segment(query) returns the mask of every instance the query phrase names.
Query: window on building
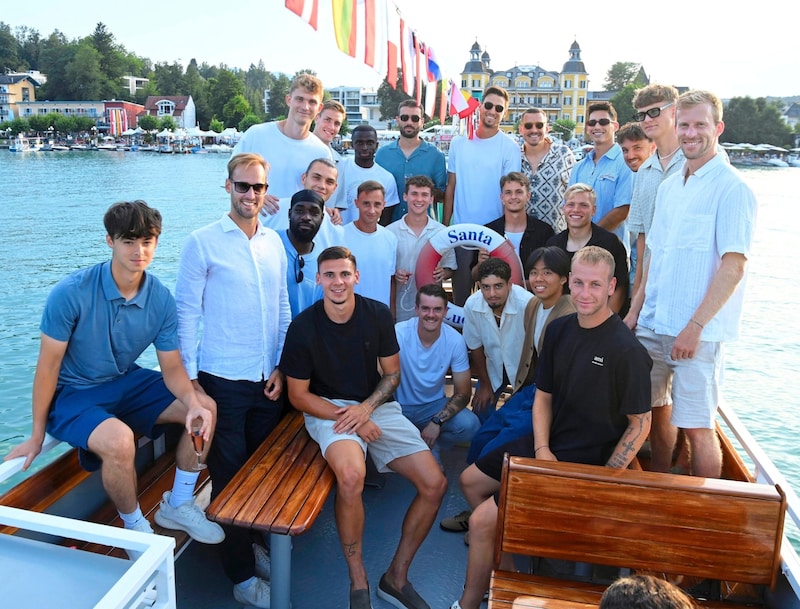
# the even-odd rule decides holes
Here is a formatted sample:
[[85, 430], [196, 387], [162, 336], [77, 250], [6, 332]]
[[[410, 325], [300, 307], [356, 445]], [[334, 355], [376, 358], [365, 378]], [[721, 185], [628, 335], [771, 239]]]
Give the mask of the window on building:
[[579, 82], [579, 86], [581, 89], [585, 89], [587, 86], [587, 82], [586, 80], [582, 80]]
[[578, 117], [578, 123], [584, 123], [584, 118], [586, 118], [582, 115]]
[[578, 105], [582, 106], [585, 105], [585, 98], [583, 97], [579, 97], [578, 100]]
[[467, 88], [467, 81], [466, 79], [462, 79], [461, 84], [461, 88]]
[[565, 80], [564, 83], [564, 87], [565, 89], [569, 89], [572, 88], [572, 81], [570, 80]]
[[563, 104], [566, 105], [570, 105], [572, 104], [572, 100], [571, 96], [566, 96], [565, 95]]
[[26, 87], [23, 87], [21, 91], [22, 97], [21, 96], [21, 101], [26, 102], [30, 101], [30, 89]]
[[160, 116], [169, 115], [173, 115], [176, 106], [174, 102], [167, 100], [162, 100], [157, 103], [157, 115]]

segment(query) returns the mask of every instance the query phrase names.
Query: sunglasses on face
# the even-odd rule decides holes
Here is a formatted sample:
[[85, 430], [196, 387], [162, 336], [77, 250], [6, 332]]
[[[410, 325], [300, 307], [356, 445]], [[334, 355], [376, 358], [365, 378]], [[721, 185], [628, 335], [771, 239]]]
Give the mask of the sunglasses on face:
[[296, 283], [300, 283], [304, 280], [304, 276], [303, 269], [305, 265], [305, 260], [301, 255], [297, 255], [299, 256], [295, 260], [295, 275]]
[[252, 187], [254, 194], [261, 195], [265, 193], [268, 185], [265, 183], [261, 183], [251, 184], [247, 182], [239, 181], [233, 181], [234, 190], [238, 193], [243, 194], [247, 193]]
[[603, 118], [599, 119], [592, 119], [586, 122], [589, 127], [593, 127], [598, 124], [602, 126], [606, 126], [610, 124], [612, 122], [611, 119], [607, 118]]
[[421, 117], [417, 115], [409, 115], [403, 114], [405, 115], [400, 115], [399, 118], [401, 122], [408, 122], [409, 120], [414, 123], [419, 123], [421, 119]]
[[661, 107], [652, 108], [646, 111], [640, 112], [636, 112], [634, 115], [634, 120], [638, 122], [643, 122], [647, 116], [654, 119], [660, 116], [661, 112], [665, 109], [674, 104], [671, 102]]
[[504, 110], [504, 106], [492, 103], [487, 101], [483, 103], [484, 108], [488, 111], [490, 111], [494, 108], [497, 113], [502, 114]]
[[545, 123], [543, 122], [527, 122], [523, 125], [526, 130], [529, 130], [535, 127], [535, 128], [540, 130], [544, 128]]

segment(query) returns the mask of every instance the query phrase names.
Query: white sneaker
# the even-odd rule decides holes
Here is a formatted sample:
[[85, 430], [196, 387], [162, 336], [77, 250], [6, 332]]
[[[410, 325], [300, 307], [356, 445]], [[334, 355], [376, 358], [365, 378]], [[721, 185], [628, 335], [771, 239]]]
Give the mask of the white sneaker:
[[269, 554], [265, 548], [259, 544], [253, 543], [253, 549], [255, 560], [255, 575], [259, 578], [265, 581], [270, 581], [271, 569], [271, 559]]
[[[147, 518], [142, 517], [135, 526], [125, 527], [127, 530], [131, 530], [149, 534], [155, 534]], [[133, 561], [138, 560], [144, 552], [129, 549], [125, 550], [130, 560]]]
[[455, 600], [451, 606], [450, 609], [462, 609], [460, 604], [459, 600]]
[[175, 508], [171, 507], [169, 503], [171, 492], [167, 491], [163, 494], [161, 503], [154, 519], [157, 524], [165, 528], [185, 531], [196, 541], [208, 544], [219, 544], [226, 538], [224, 532], [219, 525], [208, 520], [202, 510], [191, 500]]
[[264, 609], [270, 609], [270, 584], [260, 578], [256, 577], [254, 582], [249, 587], [244, 588], [239, 584], [234, 585], [233, 590], [234, 599], [239, 603]]

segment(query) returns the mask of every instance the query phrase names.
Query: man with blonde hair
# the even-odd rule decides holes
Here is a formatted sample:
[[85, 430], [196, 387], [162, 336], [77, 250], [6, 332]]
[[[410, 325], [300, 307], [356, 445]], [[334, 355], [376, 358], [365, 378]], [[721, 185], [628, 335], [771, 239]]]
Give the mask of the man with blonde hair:
[[314, 129], [313, 133], [324, 143], [330, 148], [333, 160], [338, 163], [342, 158], [340, 154], [332, 148], [332, 142], [338, 135], [345, 119], [346, 115], [345, 109], [342, 104], [335, 100], [329, 99], [322, 104], [321, 109], [314, 122]]
[[[684, 430], [690, 447], [692, 475], [718, 478], [721, 474], [722, 456], [715, 430], [715, 422], [722, 362], [722, 343], [737, 338], [742, 310], [746, 268], [753, 236], [757, 206], [754, 195], [740, 175], [718, 152], [718, 139], [724, 128], [721, 99], [707, 91], [689, 91], [678, 97], [676, 114], [678, 142], [686, 160], [681, 170], [664, 181], [658, 189], [652, 227], [648, 240], [649, 258], [644, 265], [641, 288], [634, 296], [627, 321], [649, 352], [654, 362], [652, 377], [654, 406], [672, 406], [671, 424]], [[666, 447], [665, 455], [671, 455], [672, 447]]]
[[233, 150], [232, 156], [247, 152], [260, 154], [270, 165], [270, 175], [269, 194], [265, 195], [261, 222], [273, 229], [273, 222], [283, 221], [288, 209], [280, 210], [279, 199], [289, 197], [303, 188], [301, 177], [311, 162], [318, 158], [332, 158], [331, 149], [311, 131], [312, 122], [318, 114], [324, 92], [322, 82], [312, 74], [302, 73], [295, 77], [285, 98], [289, 108], [286, 119], [250, 126]]

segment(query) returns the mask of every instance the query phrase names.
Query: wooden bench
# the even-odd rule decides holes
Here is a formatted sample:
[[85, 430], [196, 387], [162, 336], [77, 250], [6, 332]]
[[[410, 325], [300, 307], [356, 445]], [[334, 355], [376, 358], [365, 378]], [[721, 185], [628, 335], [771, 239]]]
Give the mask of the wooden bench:
[[774, 586], [778, 574], [786, 499], [779, 487], [742, 482], [600, 467], [507, 456], [503, 468], [493, 572], [490, 587], [489, 608], [582, 607], [598, 603], [606, 586], [548, 576], [503, 571], [498, 568], [502, 552], [627, 569], [675, 578], [724, 581], [716, 598], [697, 602], [702, 607], [727, 607], [742, 594], [752, 601], [753, 586]]
[[[80, 467], [77, 449], [71, 449], [51, 463], [22, 481], [0, 497], [0, 505], [19, 508], [31, 511], [64, 515], [58, 504], [81, 485], [87, 483], [92, 476], [96, 476], [103, 500], [99, 500], [97, 509], [87, 516], [80, 518], [96, 523], [122, 527], [122, 522], [114, 506], [103, 492], [99, 480], [99, 473], [88, 472]], [[191, 539], [186, 532], [161, 528], [153, 519], [164, 492], [172, 488], [175, 471], [174, 451], [166, 451], [140, 474], [138, 482], [138, 497], [142, 511], [158, 534], [173, 537], [176, 543], [176, 554]], [[117, 548], [88, 544], [65, 538], [63, 544], [99, 553], [125, 557], [123, 551]], [[195, 490], [196, 499], [200, 505], [206, 505], [209, 499], [210, 487], [207, 470], [203, 470]], [[140, 447], [153, 443], [149, 439], [143, 438], [139, 440]], [[12, 529], [0, 527], [0, 533], [13, 533]]]
[[305, 428], [302, 413], [292, 409], [280, 422], [237, 474], [208, 507], [207, 516], [218, 523], [242, 527], [270, 535], [271, 561], [271, 609], [289, 609], [291, 582], [291, 537], [308, 531], [316, 520], [335, 482], [335, 477], [324, 458], [316, 442], [311, 439]]

